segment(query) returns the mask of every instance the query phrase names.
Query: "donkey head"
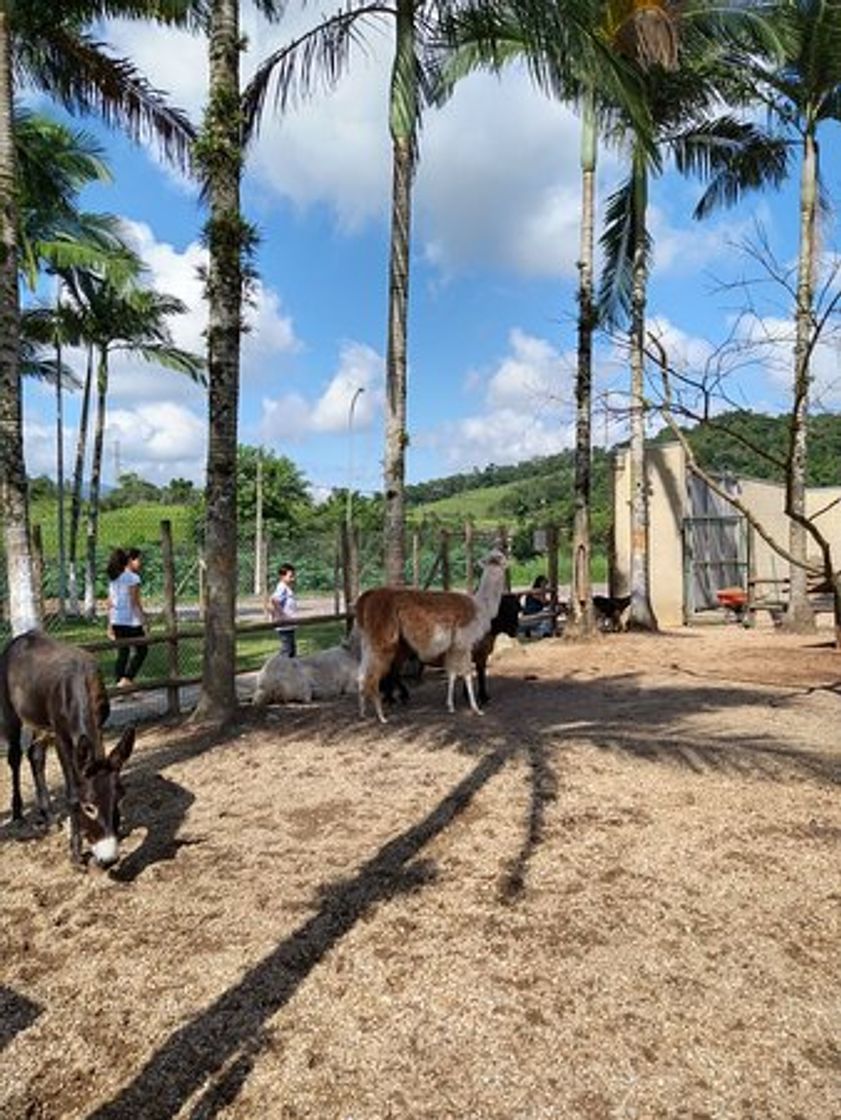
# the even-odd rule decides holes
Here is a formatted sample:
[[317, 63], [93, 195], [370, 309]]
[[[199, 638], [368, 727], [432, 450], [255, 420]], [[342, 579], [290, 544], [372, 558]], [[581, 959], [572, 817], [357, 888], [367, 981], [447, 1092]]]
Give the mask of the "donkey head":
[[77, 745], [77, 774], [79, 803], [78, 818], [81, 832], [90, 848], [95, 862], [102, 867], [111, 867], [119, 857], [119, 828], [120, 820], [119, 805], [125, 791], [120, 780], [120, 770], [131, 754], [135, 738], [135, 729], [131, 727], [124, 731], [119, 741], [107, 757], [97, 759], [94, 746], [86, 735], [81, 736]]

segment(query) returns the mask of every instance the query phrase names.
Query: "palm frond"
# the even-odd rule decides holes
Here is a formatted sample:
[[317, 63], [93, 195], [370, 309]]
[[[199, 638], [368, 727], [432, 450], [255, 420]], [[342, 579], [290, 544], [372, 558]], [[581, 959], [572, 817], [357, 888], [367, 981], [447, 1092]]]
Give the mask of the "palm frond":
[[246, 143], [258, 131], [267, 96], [273, 85], [275, 110], [282, 113], [290, 105], [305, 99], [317, 88], [330, 89], [337, 83], [347, 67], [351, 45], [365, 48], [365, 40], [361, 33], [362, 26], [394, 18], [394, 8], [385, 2], [355, 6], [349, 5], [268, 56], [258, 68], [242, 95], [244, 135]]
[[159, 343], [149, 343], [141, 345], [115, 345], [113, 349], [129, 350], [151, 364], [156, 364], [173, 371], [186, 375], [194, 382], [202, 386], [207, 386], [204, 359], [194, 353], [169, 344]]
[[156, 142], [165, 158], [184, 169], [189, 167], [190, 148], [195, 135], [195, 128], [184, 113], [168, 104], [161, 92], [152, 87], [129, 60], [110, 56], [105, 45], [88, 34], [59, 20], [41, 24], [37, 37], [17, 39], [15, 62], [19, 77], [41, 87], [70, 111], [95, 112], [110, 125], [122, 128], [136, 141], [148, 140]]
[[[634, 254], [638, 236], [638, 214], [641, 208], [637, 204], [636, 193], [639, 187], [638, 177], [632, 172], [613, 194], [608, 197], [605, 212], [604, 228], [600, 238], [603, 260], [597, 303], [600, 319], [615, 325], [627, 319], [630, 314], [632, 297]], [[646, 259], [650, 262], [652, 251], [652, 241], [647, 229], [644, 234]]]
[[694, 218], [702, 219], [718, 208], [736, 205], [747, 192], [768, 186], [779, 187], [786, 179], [789, 169], [789, 147], [785, 140], [768, 134], [754, 125], [725, 116], [698, 125], [673, 138], [671, 144], [677, 169], [682, 174], [696, 175], [709, 183], [694, 211]]

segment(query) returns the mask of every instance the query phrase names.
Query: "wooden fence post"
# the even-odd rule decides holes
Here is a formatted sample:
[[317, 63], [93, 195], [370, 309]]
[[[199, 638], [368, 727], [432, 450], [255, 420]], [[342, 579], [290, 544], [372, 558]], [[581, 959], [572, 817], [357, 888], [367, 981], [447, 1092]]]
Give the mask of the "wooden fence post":
[[334, 552], [333, 587], [333, 597], [334, 613], [338, 615], [340, 612], [341, 604], [340, 581], [341, 583], [341, 558], [340, 549], [337, 543]]
[[412, 534], [412, 559], [413, 587], [418, 588], [420, 585], [420, 533], [415, 529]]
[[44, 619], [44, 556], [41, 524], [33, 524], [31, 528], [32, 573], [36, 600], [38, 604], [38, 615], [43, 625]]
[[450, 553], [450, 532], [446, 529], [442, 529], [440, 533], [440, 547], [441, 563], [442, 585], [443, 590], [449, 591], [451, 586]]
[[546, 527], [547, 573], [550, 591], [550, 606], [555, 624], [557, 626], [559, 561], [558, 548], [559, 533], [557, 525], [550, 525]]
[[197, 563], [198, 587], [198, 607], [200, 620], [204, 622], [206, 615], [206, 609], [205, 598], [206, 590], [205, 567], [203, 552], [199, 549]]
[[[179, 659], [175, 571], [171, 521], [162, 520], [160, 525], [164, 591], [163, 614], [167, 637], [167, 675], [170, 682], [178, 680], [179, 674]], [[166, 687], [167, 697], [167, 715], [176, 716], [180, 713], [180, 696], [178, 684], [170, 683]]]
[[[499, 545], [510, 562], [509, 546], [509, 531], [506, 525], [500, 525], [498, 529]], [[505, 572], [505, 588], [507, 592], [511, 593], [511, 569], [509, 564]]]
[[465, 570], [465, 587], [468, 594], [472, 593], [474, 588], [474, 578], [473, 565], [474, 561], [473, 540], [473, 527], [472, 522], [466, 521], [464, 525]]

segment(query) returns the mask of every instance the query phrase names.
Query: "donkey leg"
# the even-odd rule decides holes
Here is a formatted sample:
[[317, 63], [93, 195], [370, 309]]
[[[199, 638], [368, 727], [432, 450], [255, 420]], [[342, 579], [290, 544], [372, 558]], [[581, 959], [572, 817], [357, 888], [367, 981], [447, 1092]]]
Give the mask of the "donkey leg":
[[73, 765], [72, 757], [73, 747], [70, 741], [58, 736], [55, 740], [64, 777], [66, 798], [68, 809], [70, 837], [70, 856], [73, 863], [78, 866], [84, 866], [81, 849], [80, 811], [78, 790]]
[[28, 750], [28, 756], [36, 793], [36, 801], [38, 812], [44, 827], [48, 830], [51, 823], [49, 799], [45, 776], [45, 765], [47, 741], [45, 737], [33, 734]]
[[21, 742], [21, 736], [22, 728], [20, 723], [13, 723], [10, 719], [7, 731], [8, 739], [8, 762], [11, 770], [12, 788], [11, 811], [13, 821], [23, 820], [23, 807], [20, 780], [20, 769], [22, 753]]

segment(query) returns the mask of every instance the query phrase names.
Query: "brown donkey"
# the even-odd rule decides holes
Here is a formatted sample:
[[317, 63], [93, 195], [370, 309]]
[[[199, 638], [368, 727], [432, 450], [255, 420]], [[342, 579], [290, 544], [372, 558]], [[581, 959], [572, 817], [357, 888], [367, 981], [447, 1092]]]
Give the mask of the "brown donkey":
[[120, 770], [133, 751], [135, 728], [128, 728], [106, 758], [100, 729], [111, 710], [99, 668], [93, 656], [36, 630], [13, 638], [0, 656], [0, 730], [7, 741], [9, 763], [12, 773], [12, 820], [20, 820], [24, 816], [20, 785], [21, 739], [24, 724], [34, 732], [28, 754], [35, 785], [38, 810], [46, 826], [50, 823], [49, 801], [45, 777], [46, 737], [54, 736], [64, 777], [70, 820], [70, 851], [73, 862], [82, 864], [82, 837], [88, 844], [95, 862], [104, 868], [116, 863], [119, 853], [119, 803], [124, 792], [120, 780]]

